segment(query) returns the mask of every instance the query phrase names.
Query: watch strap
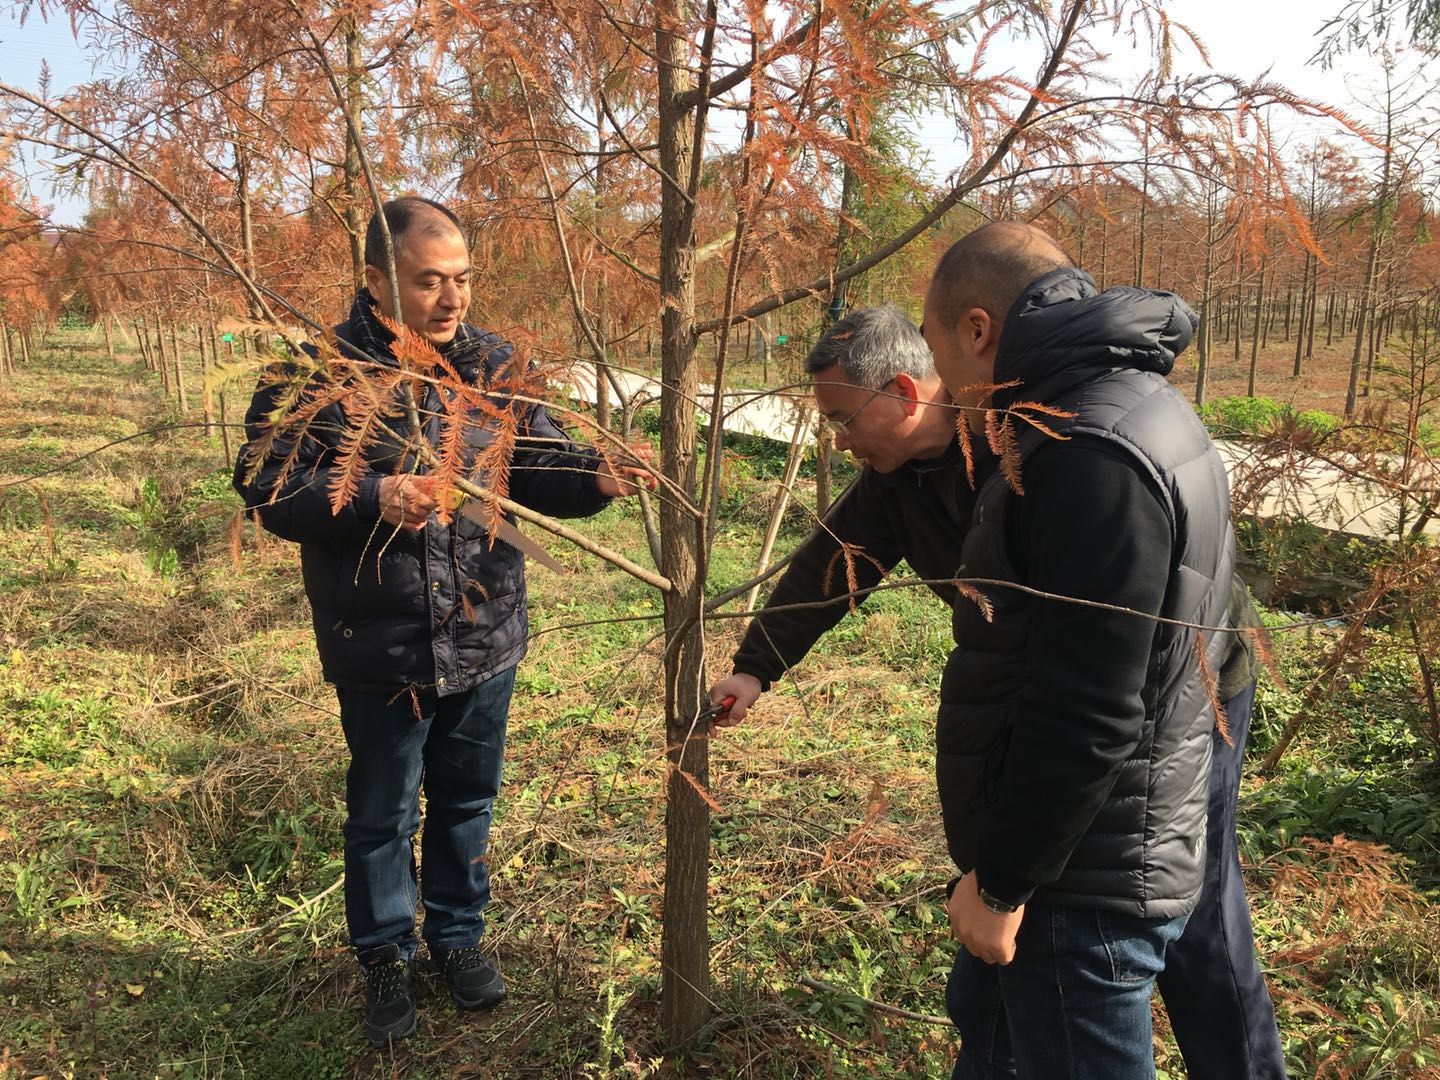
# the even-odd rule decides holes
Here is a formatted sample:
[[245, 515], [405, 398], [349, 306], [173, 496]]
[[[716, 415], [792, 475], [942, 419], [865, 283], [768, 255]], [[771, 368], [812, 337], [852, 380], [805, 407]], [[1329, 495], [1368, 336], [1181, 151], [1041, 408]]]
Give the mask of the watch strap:
[[1018, 910], [1019, 905], [1007, 902], [998, 898], [986, 891], [983, 887], [979, 887], [977, 882], [977, 889], [979, 897], [984, 905], [993, 912], [1000, 914], [1010, 914]]

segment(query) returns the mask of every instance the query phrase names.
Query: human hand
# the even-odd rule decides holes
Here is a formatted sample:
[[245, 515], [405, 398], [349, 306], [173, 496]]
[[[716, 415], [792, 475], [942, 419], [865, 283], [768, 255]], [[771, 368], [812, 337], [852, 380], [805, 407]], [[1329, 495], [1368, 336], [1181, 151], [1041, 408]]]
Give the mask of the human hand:
[[631, 446], [625, 456], [613, 458], [614, 468], [611, 460], [603, 459], [596, 473], [596, 483], [601, 494], [607, 497], [634, 495], [642, 485], [647, 491], [655, 491], [658, 482], [648, 467], [654, 455], [651, 446], [642, 443]]
[[727, 697], [734, 699], [728, 710], [720, 714], [710, 722], [708, 733], [712, 736], [716, 734], [717, 727], [736, 726], [743, 720], [747, 710], [758, 698], [762, 691], [760, 681], [753, 676], [742, 672], [735, 672], [710, 687], [709, 697], [712, 704], [722, 704]]
[[1015, 938], [1024, 916], [1024, 904], [1012, 913], [998, 913], [993, 911], [980, 899], [976, 875], [973, 871], [964, 875], [957, 883], [946, 905], [953, 936], [975, 957], [987, 963], [1009, 964], [1015, 956]]
[[418, 531], [423, 528], [430, 515], [438, 508], [433, 491], [433, 479], [408, 474], [382, 476], [379, 486], [379, 500], [381, 519], [392, 525], [412, 531]]

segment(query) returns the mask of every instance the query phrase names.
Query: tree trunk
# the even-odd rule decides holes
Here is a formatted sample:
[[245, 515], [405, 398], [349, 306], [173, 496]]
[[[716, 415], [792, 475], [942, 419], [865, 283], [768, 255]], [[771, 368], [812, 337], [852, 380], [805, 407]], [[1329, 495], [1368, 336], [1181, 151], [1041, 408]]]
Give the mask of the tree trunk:
[[201, 405], [205, 436], [209, 438], [214, 436], [214, 423], [212, 394], [209, 383], [209, 375], [210, 365], [207, 361], [207, 353], [203, 326], [196, 325], [197, 352], [199, 360], [201, 381]]
[[1203, 405], [1206, 398], [1211, 339], [1213, 332], [1214, 313], [1213, 280], [1216, 213], [1216, 193], [1212, 189], [1207, 191], [1206, 214], [1206, 239], [1204, 255], [1197, 349], [1198, 360], [1195, 393], [1196, 405]]
[[1148, 203], [1149, 159], [1148, 136], [1149, 129], [1145, 128], [1146, 133], [1142, 143], [1142, 179], [1138, 220], [1136, 261], [1135, 266], [1135, 287], [1144, 287], [1144, 282], [1146, 267], [1146, 232]]
[[[672, 1045], [688, 1045], [710, 1016], [709, 946], [707, 925], [710, 810], [705, 798], [709, 782], [707, 733], [692, 731], [705, 694], [701, 624], [702, 582], [701, 521], [670, 498], [661, 502], [663, 573], [673, 584], [664, 597], [667, 775], [665, 895], [662, 931], [661, 1024], [665, 1037]], [[689, 182], [695, 116], [679, 97], [693, 85], [682, 30], [687, 24], [682, 0], [659, 0], [656, 6], [656, 42], [659, 65], [658, 137], [661, 174], [671, 179], [661, 185], [660, 263], [662, 402], [662, 470], [687, 493], [696, 491], [696, 373], [694, 332], [694, 205], [676, 185]]]
[[[217, 392], [220, 429], [224, 456], [227, 463], [233, 463], [235, 459], [232, 449], [227, 414], [226, 392], [222, 386]], [[217, 367], [221, 364], [218, 339], [212, 311], [207, 321], [206, 329], [209, 337], [211, 358]]]
[[[828, 425], [823, 423], [817, 426], [816, 441], [816, 513], [822, 517], [831, 505], [830, 455], [833, 445], [833, 435]], [[848, 215], [854, 198], [855, 176], [852, 167], [846, 163], [843, 170], [834, 264], [836, 269], [845, 264], [845, 250], [848, 233]], [[847, 288], [846, 283], [841, 283], [834, 289], [821, 321], [821, 334], [842, 317], [845, 305]], [[847, 119], [847, 135], [853, 139], [856, 135], [854, 128]]]
[[1165, 269], [1165, 256], [1166, 250], [1164, 241], [1165, 235], [1164, 228], [1157, 229], [1155, 261], [1154, 289], [1167, 290], [1164, 277]]
[[[810, 422], [811, 408], [805, 407], [797, 418], [788, 450], [779, 492], [773, 505], [757, 562], [756, 573], [762, 573], [767, 567], [787, 507], [793, 492], [804, 450], [806, 429]], [[748, 613], [754, 610], [760, 588], [758, 583], [748, 592], [745, 609]]]
[[[608, 319], [608, 276], [601, 265], [597, 284], [597, 312], [594, 329], [599, 348], [595, 366], [596, 420], [601, 429], [609, 429], [611, 424], [610, 411], [607, 323]], [[603, 100], [597, 96], [596, 113], [598, 148], [595, 171], [595, 215], [594, 228], [597, 236], [603, 239], [602, 218], [605, 207], [606, 187], [606, 175], [605, 171], [607, 146]]]
[[1255, 396], [1258, 365], [1258, 354], [1260, 349], [1262, 336], [1263, 310], [1266, 276], [1266, 262], [1262, 259], [1256, 293], [1254, 325], [1252, 329], [1252, 335], [1247, 394], [1251, 397]]
[[345, 16], [342, 25], [345, 53], [345, 107], [349, 118], [345, 126], [345, 148], [342, 166], [344, 209], [343, 217], [348, 236], [353, 287], [356, 292], [364, 285], [364, 231], [367, 216], [364, 212], [367, 194], [363, 179], [360, 152], [353, 133], [361, 130], [362, 110], [363, 69], [360, 46], [360, 33], [354, 13]]
[[107, 355], [107, 359], [113, 362], [115, 358], [114, 346], [109, 316], [102, 316], [100, 320]]
[[164, 339], [164, 330], [163, 325], [157, 317], [154, 329], [154, 342], [153, 351], [161, 378], [163, 390], [167, 397], [172, 393], [170, 370], [170, 362]]
[[[1383, 235], [1391, 226], [1387, 225], [1387, 217], [1393, 218], [1394, 206], [1390, 189], [1393, 148], [1393, 126], [1396, 118], [1394, 110], [1394, 88], [1387, 65], [1385, 135], [1380, 184], [1371, 220], [1371, 237], [1366, 275], [1361, 298], [1362, 310], [1358, 319], [1355, 353], [1352, 357], [1352, 366], [1345, 413], [1347, 419], [1352, 416], [1355, 407], [1357, 373], [1361, 338], [1368, 337], [1368, 351], [1362, 396], [1369, 396], [1377, 345], [1378, 317], [1381, 313], [1381, 296], [1392, 297], [1390, 281], [1382, 288], [1379, 283], [1380, 271], [1380, 247]], [[1370, 323], [1369, 335], [1364, 332], [1367, 316]]]
[[[853, 168], [847, 162], [842, 169], [842, 184], [838, 220], [834, 267], [838, 270], [846, 262], [846, 242], [848, 234], [848, 218], [853, 200], [855, 180]], [[823, 317], [820, 330], [822, 334], [832, 324], [844, 315], [848, 282], [841, 282], [835, 286]], [[853, 139], [857, 134], [848, 119], [846, 125], [847, 137]]]
[[759, 345], [762, 368], [762, 385], [770, 385], [769, 365], [770, 361], [770, 342], [768, 326], [769, 320], [769, 314], [759, 316], [756, 322], [758, 326], [757, 340]]
[[[1310, 264], [1312, 256], [1307, 252], [1302, 268], [1298, 313], [1298, 325], [1296, 329], [1295, 346], [1292, 370], [1292, 378], [1300, 377], [1302, 370], [1302, 358], [1306, 329]], [[1286, 323], [1286, 340], [1289, 341], [1290, 325], [1290, 297], [1287, 292]]]
[[1357, 300], [1356, 330], [1344, 411], [1344, 417], [1351, 420], [1356, 409], [1363, 353], [1366, 341], [1366, 323], [1378, 249], [1378, 233], [1372, 233], [1360, 296]]
[[1316, 320], [1318, 309], [1318, 285], [1319, 263], [1317, 258], [1312, 268], [1308, 319], [1307, 324], [1305, 358], [1313, 358]]
[[1372, 326], [1365, 374], [1360, 396], [1368, 398], [1371, 394], [1376, 356], [1382, 346], [1393, 334], [1394, 323], [1399, 306], [1395, 301], [1394, 284], [1394, 268], [1393, 261], [1385, 276], [1385, 282], [1375, 302], [1377, 315], [1372, 317]]
[[182, 362], [182, 355], [177, 336], [176, 326], [172, 323], [170, 327], [170, 344], [174, 369], [176, 395], [181, 417], [188, 416], [188, 408]]
[[1235, 294], [1231, 305], [1232, 343], [1232, 362], [1238, 369], [1241, 353], [1241, 340], [1243, 328], [1243, 283], [1237, 282], [1235, 288]]
[[1101, 248], [1100, 252], [1098, 286], [1099, 291], [1103, 292], [1107, 287], [1108, 259], [1108, 242], [1109, 220], [1107, 218], [1102, 220]]
[[[236, 175], [236, 195], [238, 207], [241, 238], [241, 254], [242, 268], [247, 276], [253, 280], [256, 274], [251, 193], [248, 182], [249, 170], [248, 156], [237, 135], [233, 150], [234, 154]], [[262, 315], [253, 298], [248, 298], [247, 309], [251, 322], [258, 322]], [[250, 333], [241, 335], [242, 342], [249, 343]]]
[[10, 329], [4, 322], [0, 322], [0, 368], [8, 375], [13, 375], [15, 371], [10, 340]]
[[[1372, 311], [1364, 376], [1360, 391], [1360, 396], [1367, 399], [1370, 395], [1376, 354], [1381, 333], [1381, 327], [1385, 319], [1385, 315], [1377, 311]], [[1378, 309], [1378, 297], [1376, 303]]]

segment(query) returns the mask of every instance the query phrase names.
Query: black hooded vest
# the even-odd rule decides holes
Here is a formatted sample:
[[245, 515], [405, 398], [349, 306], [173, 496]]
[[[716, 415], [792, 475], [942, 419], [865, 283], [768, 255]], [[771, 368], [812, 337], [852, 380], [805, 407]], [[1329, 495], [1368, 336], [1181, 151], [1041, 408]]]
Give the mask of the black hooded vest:
[[[1161, 616], [1187, 623], [1224, 626], [1234, 560], [1226, 474], [1209, 438], [1190, 406], [1163, 378], [1193, 329], [1188, 307], [1168, 294], [1115, 288], [1097, 296], [1088, 275], [1060, 269], [1033, 282], [1008, 315], [997, 354], [996, 382], [1018, 378], [1021, 386], [995, 395], [998, 406], [1022, 397], [1056, 406], [1075, 415], [1052, 425], [1063, 434], [1099, 438], [1125, 450], [1151, 480], [1171, 525], [1173, 549]], [[1146, 669], [1144, 730], [1098, 814], [1054, 880], [1040, 883], [1034, 897], [1045, 902], [1098, 907], [1140, 917], [1171, 917], [1191, 910], [1203, 879], [1212, 708], [1195, 653], [1196, 630], [1157, 622]], [[995, 611], [989, 622], [971, 602], [954, 606], [953, 628], [956, 645], [944, 672], [937, 730], [937, 778], [950, 854], [963, 871], [975, 867], [979, 827], [1006, 763], [1013, 700], [1023, 674], [1024, 650], [1033, 601], [1018, 590], [986, 587]], [[961, 577], [1018, 581], [1007, 552], [1006, 515], [1016, 496], [997, 471], [980, 488], [962, 551]], [[1206, 641], [1210, 670], [1218, 670], [1227, 644], [1218, 633]], [[1047, 437], [1031, 431], [1021, 438], [1022, 474], [1025, 460]]]

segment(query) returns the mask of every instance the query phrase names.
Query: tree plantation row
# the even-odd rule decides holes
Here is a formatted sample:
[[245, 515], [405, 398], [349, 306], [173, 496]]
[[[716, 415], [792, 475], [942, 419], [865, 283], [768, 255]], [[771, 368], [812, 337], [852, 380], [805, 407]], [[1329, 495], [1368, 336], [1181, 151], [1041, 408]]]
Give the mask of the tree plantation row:
[[[400, 4], [261, 0], [245, 5], [40, 0], [25, 16], [68, 21], [105, 70], [72, 87], [0, 85], [0, 330], [7, 374], [25, 368], [48, 331], [68, 316], [95, 327], [110, 355], [123, 334], [185, 412], [197, 398], [183, 358], [199, 354], [202, 422], [238, 451], [223, 385], [250, 387], [264, 362], [285, 359], [290, 421], [272, 417], [255, 444], [301, 446], [316, 415], [343, 418], [330, 511], [337, 516], [357, 490], [368, 452], [395, 444], [390, 482], [418, 469], [444, 494], [436, 519], [449, 526], [449, 495], [474, 501], [492, 532], [512, 513], [644, 582], [659, 612], [666, 796], [660, 1023], [671, 1047], [704, 1030], [713, 1009], [708, 913], [713, 801], [705, 727], [716, 624], [780, 568], [774, 561], [738, 585], [712, 574], [726, 458], [723, 395], [703, 405], [699, 384], [784, 393], [817, 336], [849, 310], [893, 301], [915, 318], [937, 257], [982, 222], [1014, 218], [1043, 228], [1102, 288], [1127, 283], [1177, 292], [1199, 312], [1191, 394], [1203, 404], [1211, 365], [1248, 360], [1250, 392], [1282, 342], [1286, 376], [1303, 381], [1323, 346], [1349, 347], [1343, 412], [1385, 435], [1327, 450], [1344, 468], [1434, 516], [1432, 344], [1440, 317], [1440, 257], [1429, 237], [1435, 186], [1434, 72], [1407, 52], [1377, 52], [1375, 96], [1348, 102], [1311, 101], [1278, 84], [1225, 75], [1159, 0], [1004, 0], [964, 5], [864, 0], [858, 3], [614, 2]], [[622, 476], [635, 403], [612, 416], [616, 368], [656, 377], [661, 387], [654, 483], [637, 501], [653, 568], [601, 540], [507, 499], [518, 413], [496, 408], [415, 334], [400, 333], [389, 364], [341, 353], [328, 334], [365, 282], [389, 281], [380, 307], [398, 320], [403, 309], [386, 215], [367, 240], [367, 222], [386, 199], [408, 193], [438, 198], [454, 210], [463, 241], [451, 277], [472, 300], [459, 316], [514, 342], [519, 363], [505, 392], [530, 406], [577, 364], [594, 371], [596, 410], [556, 409], [605, 459], [594, 475]], [[1405, 582], [1421, 582], [1404, 611], [1421, 657], [1435, 638], [1433, 552], [1408, 549], [1365, 593], [1373, 613]], [[79, 224], [55, 228], [19, 173], [41, 159], [87, 208]], [[1017, 417], [997, 408], [975, 431], [1006, 464], [1017, 461]], [[1402, 419], [1375, 420], [1366, 400], [1383, 384]], [[1338, 679], [1349, 655], [1339, 645], [1324, 670]], [[793, 487], [802, 448], [798, 433], [785, 474]], [[468, 448], [470, 416], [494, 423]], [[932, 152], [920, 132], [939, 130], [950, 146]], [[853, 579], [854, 551], [836, 574]]]

